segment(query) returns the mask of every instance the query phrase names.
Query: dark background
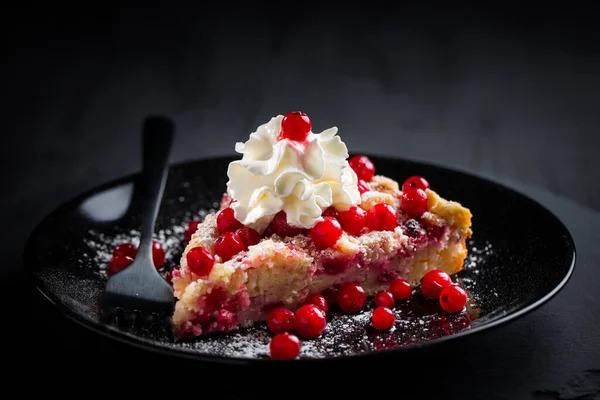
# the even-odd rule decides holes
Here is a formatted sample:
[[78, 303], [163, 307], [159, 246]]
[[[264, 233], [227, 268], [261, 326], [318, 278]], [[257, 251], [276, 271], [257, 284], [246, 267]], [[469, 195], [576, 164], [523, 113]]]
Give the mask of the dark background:
[[[15, 306], [25, 297], [25, 311], [11, 305], [6, 312], [19, 314], [11, 325], [34, 339], [19, 347], [20, 362], [42, 363], [48, 371], [60, 359], [62, 374], [88, 373], [90, 384], [98, 375], [90, 369], [108, 362], [116, 372], [140, 363], [148, 371], [177, 370], [190, 365], [130, 349], [96, 336], [60, 318], [28, 286], [20, 262], [24, 241], [37, 222], [59, 204], [82, 191], [139, 169], [139, 135], [141, 119], [149, 113], [166, 113], [176, 121], [178, 133], [170, 160], [177, 162], [193, 158], [233, 153], [233, 145], [272, 116], [300, 108], [309, 114], [317, 131], [336, 125], [351, 151], [407, 157], [463, 169], [496, 179], [537, 199], [557, 214], [572, 231], [578, 250], [578, 264], [571, 282], [555, 299], [523, 319], [471, 339], [451, 343], [407, 359], [392, 360], [387, 373], [398, 372], [391, 384], [402, 394], [402, 380], [422, 394], [442, 394], [455, 398], [509, 399], [592, 399], [600, 397], [600, 335], [598, 223], [600, 219], [600, 138], [600, 50], [598, 13], [588, 5], [503, 2], [494, 6], [405, 5], [394, 2], [333, 3], [229, 2], [207, 5], [125, 1], [117, 4], [94, 2], [6, 8], [1, 13], [3, 49], [1, 70], [3, 195], [0, 200], [4, 254], [1, 283]], [[247, 371], [212, 369], [194, 363], [193, 368], [204, 381], [212, 374], [247, 376]], [[362, 364], [355, 372], [377, 376], [380, 366]], [[261, 384], [255, 382], [249, 392], [264, 395]], [[20, 335], [8, 332], [14, 344], [24, 343]], [[364, 378], [374, 394], [376, 385]], [[248, 394], [248, 390], [238, 387], [234, 392]]]

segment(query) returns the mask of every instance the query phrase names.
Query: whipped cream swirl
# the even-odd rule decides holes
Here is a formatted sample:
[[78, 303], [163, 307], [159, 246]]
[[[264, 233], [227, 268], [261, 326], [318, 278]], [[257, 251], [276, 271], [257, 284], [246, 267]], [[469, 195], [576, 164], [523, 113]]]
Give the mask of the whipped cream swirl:
[[286, 214], [288, 224], [297, 227], [310, 228], [323, 219], [322, 212], [331, 205], [340, 211], [360, 203], [361, 199], [357, 184], [357, 176], [348, 163], [348, 149], [337, 134], [338, 129], [334, 127], [328, 129], [319, 134], [309, 132], [305, 142], [298, 142], [286, 139], [278, 141], [283, 115], [278, 115], [256, 129], [245, 143], [237, 142], [234, 150], [243, 155], [241, 160], [232, 161], [228, 168], [228, 178], [227, 189], [229, 196], [236, 200], [232, 205], [236, 217], [241, 223], [262, 232], [277, 213], [283, 210]]

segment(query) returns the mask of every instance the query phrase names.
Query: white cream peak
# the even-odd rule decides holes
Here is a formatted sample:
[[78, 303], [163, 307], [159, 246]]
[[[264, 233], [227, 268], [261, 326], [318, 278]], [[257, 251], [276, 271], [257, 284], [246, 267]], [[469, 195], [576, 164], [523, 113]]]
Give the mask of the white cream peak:
[[231, 162], [228, 168], [227, 192], [235, 201], [231, 206], [234, 210], [235, 216], [241, 223], [262, 232], [277, 213], [283, 210], [287, 215], [287, 223], [295, 227], [310, 228], [323, 219], [322, 214], [330, 205], [341, 211], [360, 203], [361, 199], [357, 184], [359, 179], [348, 163], [348, 149], [337, 134], [338, 130], [335, 126], [317, 134], [310, 131], [305, 142], [298, 142], [286, 139], [278, 140], [283, 116], [278, 115], [265, 124], [259, 126], [250, 136], [248, 141], [236, 143], [235, 150], [242, 155], [242, 159]]

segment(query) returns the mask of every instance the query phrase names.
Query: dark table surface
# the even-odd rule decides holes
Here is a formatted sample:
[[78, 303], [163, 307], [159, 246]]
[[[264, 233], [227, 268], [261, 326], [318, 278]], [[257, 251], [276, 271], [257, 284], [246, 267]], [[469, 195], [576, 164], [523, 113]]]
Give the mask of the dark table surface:
[[[593, 10], [523, 7], [444, 9], [384, 5], [310, 7], [308, 2], [284, 12], [266, 4], [167, 9], [131, 3], [129, 7], [84, 6], [3, 11], [6, 47], [1, 75], [4, 98], [3, 195], [1, 200], [4, 252], [1, 281], [12, 305], [24, 301], [26, 311], [9, 306], [17, 331], [33, 335], [29, 341], [9, 333], [20, 353], [15, 364], [42, 363], [44, 370], [66, 376], [87, 375], [91, 384], [103, 373], [113, 375], [139, 364], [144, 371], [168, 377], [170, 372], [190, 367], [202, 380], [249, 374], [159, 356], [106, 340], [62, 318], [29, 285], [21, 264], [23, 244], [38, 221], [63, 201], [96, 185], [139, 170], [139, 123], [148, 112], [172, 115], [178, 130], [171, 161], [233, 153], [233, 145], [273, 115], [300, 108], [311, 115], [316, 130], [336, 125], [350, 150], [425, 160], [466, 170], [500, 181], [533, 197], [558, 215], [573, 234], [579, 255], [572, 279], [560, 294], [535, 312], [497, 329], [392, 361], [393, 387], [410, 387], [422, 394], [488, 399], [594, 399], [600, 397], [600, 246], [600, 161], [598, 157], [600, 120], [600, 49]], [[229, 384], [225, 397], [266, 395], [261, 382], [248, 388]], [[359, 365], [361, 375], [376, 374], [381, 365]], [[94, 368], [107, 363], [114, 372]]]

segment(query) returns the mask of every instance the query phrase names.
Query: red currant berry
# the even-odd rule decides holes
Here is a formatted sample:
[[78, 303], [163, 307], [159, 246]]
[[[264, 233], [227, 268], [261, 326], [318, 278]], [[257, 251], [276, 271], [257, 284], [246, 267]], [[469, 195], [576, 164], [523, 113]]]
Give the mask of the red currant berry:
[[184, 232], [184, 241], [187, 243], [191, 240], [192, 236], [196, 231], [200, 222], [200, 221], [195, 220], [190, 222], [189, 222], [185, 231]]
[[112, 258], [106, 270], [107, 275], [110, 276], [124, 269], [128, 266], [133, 262], [133, 258], [128, 256], [120, 255], [115, 256], [117, 257]]
[[281, 237], [290, 237], [305, 233], [305, 229], [298, 227], [293, 227], [287, 223], [287, 214], [283, 211], [281, 211], [275, 215], [270, 225], [270, 227], [274, 233]]
[[393, 296], [395, 300], [407, 300], [411, 297], [412, 293], [412, 286], [407, 280], [403, 279], [396, 279], [391, 282], [389, 289]]
[[270, 312], [267, 318], [267, 325], [269, 329], [272, 333], [277, 334], [291, 331], [294, 327], [294, 313], [286, 308], [280, 307], [275, 309]]
[[299, 355], [300, 351], [301, 345], [300, 341], [297, 336], [287, 333], [282, 333], [277, 335], [272, 338], [269, 346], [270, 350], [270, 355], [272, 359], [295, 359]]
[[467, 302], [467, 294], [464, 289], [457, 285], [451, 285], [446, 287], [442, 290], [439, 298], [440, 304], [443, 310], [447, 312], [458, 312], [462, 311], [465, 306]]
[[214, 265], [215, 261], [213, 256], [210, 251], [203, 247], [195, 247], [190, 249], [186, 255], [186, 259], [188, 267], [193, 273], [201, 277], [209, 275]]
[[311, 119], [306, 114], [299, 111], [295, 111], [287, 114], [283, 117], [281, 124], [281, 131], [278, 137], [278, 140], [287, 139], [297, 141], [304, 141], [308, 135], [312, 127]]
[[364, 290], [360, 285], [353, 283], [349, 283], [342, 286], [339, 290], [337, 296], [337, 302], [339, 306], [344, 312], [351, 313], [356, 312], [360, 310], [365, 306], [366, 300], [366, 294]]
[[314, 304], [324, 312], [327, 313], [328, 311], [328, 303], [324, 296], [320, 294], [313, 294], [308, 297], [305, 302], [307, 304]]
[[339, 222], [335, 219], [331, 217], [325, 217], [323, 221], [318, 222], [310, 231], [311, 238], [317, 249], [321, 250], [332, 247], [334, 246], [342, 235], [342, 228]]
[[215, 247], [215, 253], [221, 257], [224, 262], [229, 260], [242, 251], [244, 251], [244, 245], [241, 238], [235, 233], [231, 232], [226, 232], [218, 237], [215, 242], [214, 249]]
[[331, 217], [337, 219], [339, 219], [339, 212], [332, 206], [324, 210], [322, 214], [323, 217]]
[[427, 211], [428, 201], [428, 197], [425, 191], [421, 189], [417, 188], [415, 189], [410, 189], [402, 193], [401, 200], [401, 209], [408, 215], [413, 218], [419, 217]]
[[124, 243], [114, 248], [112, 255], [113, 258], [119, 256], [126, 256], [135, 259], [137, 252], [137, 247], [131, 243]]
[[423, 177], [417, 176], [412, 176], [405, 180], [402, 186], [402, 192], [405, 192], [411, 189], [415, 189], [416, 188], [424, 190], [430, 188], [430, 186], [427, 180], [426, 181]]
[[165, 252], [160, 242], [153, 240], [152, 247], [152, 252], [153, 262], [156, 268], [158, 269], [162, 267], [164, 265], [166, 256]]
[[367, 213], [367, 225], [370, 230], [375, 231], [392, 231], [398, 226], [398, 215], [396, 210], [391, 205], [384, 203], [378, 203], [371, 208]]
[[248, 227], [244, 227], [237, 230], [236, 233], [241, 239], [244, 246], [244, 250], [247, 250], [251, 246], [258, 244], [260, 242], [261, 238], [260, 234], [255, 230]]
[[243, 227], [243, 224], [241, 223], [235, 218], [233, 209], [229, 207], [225, 209], [220, 212], [217, 217], [217, 228], [220, 235], [227, 232], [232, 232]]
[[294, 322], [296, 332], [305, 338], [314, 338], [320, 335], [324, 330], [326, 326], [326, 313], [314, 304], [305, 304], [296, 311]]
[[350, 167], [354, 170], [357, 175], [359, 180], [363, 180], [367, 182], [370, 182], [375, 174], [375, 167], [371, 160], [367, 157], [358, 155], [350, 158], [349, 163]]
[[434, 299], [438, 299], [442, 290], [446, 287], [450, 286], [452, 283], [450, 276], [446, 273], [440, 270], [433, 270], [426, 273], [423, 277], [421, 284], [421, 291], [424, 296], [430, 298]]
[[372, 324], [375, 329], [380, 330], [388, 330], [392, 328], [395, 322], [395, 316], [390, 308], [380, 306], [374, 309], [372, 315]]
[[384, 290], [376, 295], [374, 299], [374, 302], [376, 306], [381, 307], [393, 308], [395, 299], [391, 292], [387, 291]]
[[359, 206], [352, 206], [351, 208], [345, 211], [340, 212], [340, 221], [343, 228], [348, 234], [353, 235], [360, 235], [365, 227], [367, 226], [367, 212]]
[[363, 180], [359, 180], [357, 185], [360, 195], [361, 195], [366, 192], [370, 191], [370, 187], [368, 183]]

